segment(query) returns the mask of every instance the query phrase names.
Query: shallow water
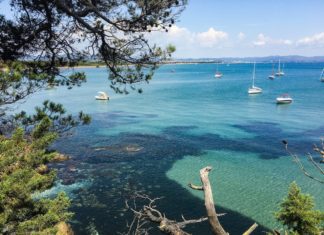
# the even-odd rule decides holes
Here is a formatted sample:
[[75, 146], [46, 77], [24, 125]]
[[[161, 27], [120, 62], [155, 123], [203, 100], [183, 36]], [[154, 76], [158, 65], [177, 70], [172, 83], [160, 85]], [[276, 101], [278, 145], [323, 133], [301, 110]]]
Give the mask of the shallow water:
[[[271, 72], [272, 64], [257, 64], [256, 85], [264, 89], [262, 94], [249, 96], [246, 91], [251, 83], [252, 64], [235, 64], [218, 66], [225, 76], [217, 81], [213, 76], [216, 66], [212, 64], [182, 65], [165, 65], [159, 69], [150, 85], [142, 85], [144, 94], [132, 93], [128, 96], [115, 94], [110, 90], [105, 69], [100, 68], [84, 69], [88, 76], [88, 82], [81, 87], [70, 90], [63, 88], [43, 91], [34, 95], [18, 108], [29, 111], [45, 99], [62, 103], [69, 112], [76, 113], [81, 110], [92, 115], [93, 121], [89, 126], [76, 128], [71, 136], [66, 136], [57, 141], [53, 147], [71, 156], [72, 160], [52, 166], [58, 169], [59, 181], [56, 187], [43, 194], [48, 196], [60, 190], [66, 190], [73, 200], [72, 210], [76, 213], [72, 225], [77, 234], [90, 234], [96, 231], [100, 234], [114, 234], [125, 231], [126, 220], [130, 220], [131, 214], [125, 210], [125, 201], [136, 191], [144, 192], [152, 197], [166, 196], [159, 204], [160, 208], [171, 218], [179, 219], [182, 213], [186, 218], [197, 218], [205, 215], [201, 192], [190, 190], [187, 186], [188, 182], [199, 183], [199, 169], [210, 164], [213, 168], [210, 177], [214, 191], [214, 196], [218, 212], [228, 213], [221, 220], [227, 230], [232, 234], [240, 234], [255, 221], [261, 225], [256, 234], [261, 234], [265, 229], [277, 227], [273, 214], [291, 182], [295, 179], [304, 192], [314, 195], [317, 208], [324, 209], [323, 186], [303, 176], [291, 159], [285, 152], [280, 140], [288, 139], [290, 148], [302, 156], [311, 151], [312, 144], [318, 142], [324, 131], [323, 115], [324, 83], [319, 82], [319, 75], [323, 64], [304, 64], [293, 63], [284, 65], [286, 76], [272, 80], [266, 79]], [[275, 98], [282, 93], [289, 93], [295, 101], [289, 105], [275, 105]], [[189, 227], [188, 231], [198, 234], [210, 234], [207, 223]], [[111, 101], [95, 101], [94, 96], [98, 90], [107, 91], [111, 97]]]

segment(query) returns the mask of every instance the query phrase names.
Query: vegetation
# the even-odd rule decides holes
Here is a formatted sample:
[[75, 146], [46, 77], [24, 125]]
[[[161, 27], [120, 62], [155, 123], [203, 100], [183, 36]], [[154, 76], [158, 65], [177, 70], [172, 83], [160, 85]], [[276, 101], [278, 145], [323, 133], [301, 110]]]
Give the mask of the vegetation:
[[159, 47], [150, 44], [146, 38], [151, 31], [167, 31], [175, 22], [178, 16], [185, 7], [187, 0], [163, 0], [157, 1], [151, 0], [147, 1], [139, 0], [134, 1], [126, 0], [66, 1], [56, 0], [10, 0], [14, 14], [14, 20], [8, 19], [0, 15], [0, 61], [4, 62], [31, 59], [37, 62], [32, 71], [38, 74], [52, 75], [41, 80], [52, 80], [56, 75], [61, 75], [58, 66], [75, 66], [79, 61], [95, 58], [104, 62], [109, 69], [110, 74], [111, 86], [116, 92], [127, 93], [128, 88], [136, 89], [135, 85], [144, 82], [148, 82], [152, 77], [154, 71], [157, 67], [158, 63], [171, 55], [175, 48], [170, 46], [163, 50]]
[[313, 199], [310, 195], [301, 193], [301, 190], [294, 181], [290, 186], [287, 197], [283, 201], [280, 205], [280, 209], [275, 215], [278, 221], [288, 228], [292, 234], [305, 235], [316, 235], [320, 234], [321, 224], [323, 227], [324, 217], [324, 213], [320, 211], [314, 209], [314, 203]]
[[53, 185], [56, 175], [54, 170], [49, 170], [46, 164], [52, 161], [57, 152], [47, 152], [45, 148], [54, 141], [58, 134], [48, 131], [51, 125], [50, 119], [44, 118], [34, 129], [27, 140], [24, 131], [20, 128], [16, 129], [11, 138], [0, 136], [0, 221], [0, 230], [2, 234], [51, 234], [55, 233], [55, 226], [58, 222], [68, 220], [73, 215], [67, 211], [70, 204], [69, 198], [62, 192], [53, 199], [34, 199], [35, 193], [40, 192], [51, 187]]

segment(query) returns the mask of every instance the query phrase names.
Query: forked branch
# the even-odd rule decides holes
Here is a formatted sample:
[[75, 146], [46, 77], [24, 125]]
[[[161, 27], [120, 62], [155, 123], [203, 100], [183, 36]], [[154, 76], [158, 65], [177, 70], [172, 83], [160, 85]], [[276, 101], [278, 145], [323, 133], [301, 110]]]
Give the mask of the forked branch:
[[[214, 202], [213, 197], [212, 190], [208, 176], [210, 171], [212, 170], [212, 166], [208, 166], [203, 168], [200, 170], [200, 178], [203, 186], [196, 186], [191, 183], [190, 182], [189, 187], [196, 190], [200, 190], [204, 191], [204, 198], [206, 210], [209, 222], [212, 232], [216, 235], [228, 235], [229, 233], [225, 231], [218, 219], [219, 214], [216, 213], [215, 205]], [[255, 222], [247, 231], [242, 234], [247, 235], [248, 235], [252, 233], [256, 228], [258, 226]]]

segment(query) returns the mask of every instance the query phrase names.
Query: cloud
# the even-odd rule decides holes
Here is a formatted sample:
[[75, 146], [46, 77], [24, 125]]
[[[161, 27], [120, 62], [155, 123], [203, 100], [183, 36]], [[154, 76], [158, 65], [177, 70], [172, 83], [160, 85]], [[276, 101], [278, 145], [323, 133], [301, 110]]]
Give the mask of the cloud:
[[222, 31], [218, 31], [213, 28], [209, 28], [209, 30], [205, 32], [198, 33], [196, 36], [196, 40], [201, 46], [206, 47], [212, 47], [216, 45], [220, 42], [225, 40], [228, 38], [228, 34], [227, 33]]
[[178, 47], [195, 47], [210, 48], [219, 45], [228, 39], [228, 34], [225, 32], [216, 30], [211, 27], [207, 31], [203, 32], [192, 32], [186, 28], [174, 25], [169, 29], [167, 33], [161, 32], [154, 32], [148, 35], [148, 38], [152, 40], [155, 43], [160, 44], [164, 44], [169, 43], [174, 44]]
[[274, 45], [291, 45], [294, 43], [290, 40], [286, 39], [273, 39], [264, 35], [265, 34], [260, 33], [257, 37], [257, 40], [255, 41], [253, 41], [253, 45], [257, 46]]
[[297, 45], [312, 46], [324, 46], [324, 32], [320, 32], [322, 33], [315, 34], [311, 36], [307, 37], [305, 37], [297, 41]]
[[237, 37], [238, 37], [238, 38], [240, 41], [244, 40], [246, 36], [245, 35], [243, 32], [240, 32]]

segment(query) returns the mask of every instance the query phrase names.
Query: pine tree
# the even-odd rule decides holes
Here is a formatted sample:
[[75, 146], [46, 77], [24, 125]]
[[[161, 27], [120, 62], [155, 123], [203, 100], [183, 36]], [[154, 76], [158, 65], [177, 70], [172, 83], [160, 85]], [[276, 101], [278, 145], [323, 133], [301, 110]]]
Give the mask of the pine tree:
[[283, 224], [283, 225], [287, 226], [289, 230], [295, 234], [304, 235], [316, 235], [320, 234], [320, 226], [324, 221], [324, 213], [318, 210], [314, 210], [314, 201], [312, 197], [308, 194], [303, 194], [297, 184], [294, 181], [289, 188], [288, 195], [283, 201], [280, 205], [280, 209], [275, 215], [277, 220]]
[[36, 192], [41, 192], [49, 188], [53, 185], [56, 175], [55, 171], [47, 168], [46, 164], [52, 161], [57, 152], [47, 152], [45, 148], [54, 141], [57, 136], [56, 133], [45, 131], [51, 126], [51, 122], [47, 117], [36, 126], [31, 135], [27, 137], [21, 128], [16, 129], [11, 138], [0, 136], [0, 234], [55, 234], [56, 230], [55, 225], [62, 221], [66, 221], [71, 218], [72, 213], [68, 212], [70, 201], [64, 193], [60, 193], [53, 199], [42, 198], [37, 200], [34, 196]]

